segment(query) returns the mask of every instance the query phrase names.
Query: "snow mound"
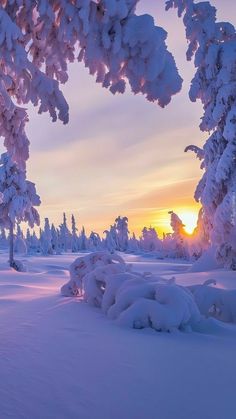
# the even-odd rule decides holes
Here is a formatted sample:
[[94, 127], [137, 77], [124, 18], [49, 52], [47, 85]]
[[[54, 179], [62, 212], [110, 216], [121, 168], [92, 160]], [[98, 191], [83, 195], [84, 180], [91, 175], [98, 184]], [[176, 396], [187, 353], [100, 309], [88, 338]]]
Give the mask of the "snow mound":
[[183, 329], [187, 327], [191, 328], [195, 323], [199, 321], [201, 316], [191, 292], [185, 288], [177, 285], [172, 281], [167, 281], [160, 277], [145, 273], [143, 274], [131, 271], [131, 266], [125, 263], [120, 256], [103, 252], [95, 252], [95, 253], [77, 258], [72, 264], [70, 268], [70, 281], [62, 287], [61, 291], [63, 295], [69, 296], [76, 295], [83, 295], [84, 300], [93, 306], [102, 308], [103, 312], [107, 314], [109, 318], [114, 320], [119, 324], [128, 327], [138, 328], [151, 327], [157, 330], [169, 331], [176, 328]]
[[27, 272], [27, 269], [25, 265], [22, 261], [18, 260], [14, 260], [13, 263], [12, 268], [19, 272]]
[[189, 271], [190, 272], [205, 272], [210, 271], [221, 268], [224, 265], [220, 265], [220, 264], [216, 259], [216, 248], [212, 247], [210, 248], [204, 252], [200, 258], [194, 262]]
[[150, 327], [158, 331], [172, 331], [176, 329], [187, 331], [197, 331], [210, 332], [212, 327], [216, 330], [216, 324], [207, 317], [214, 317], [216, 322], [220, 320], [226, 322], [236, 322], [236, 290], [227, 290], [212, 287], [216, 284], [214, 280], [207, 280], [204, 284], [189, 286], [182, 286], [175, 283], [175, 278], [167, 279], [145, 272], [143, 274], [132, 271], [132, 265], [126, 264], [120, 256], [103, 252], [96, 252], [91, 254], [77, 258], [70, 267], [70, 281], [61, 288], [62, 294], [67, 296], [80, 295], [89, 305], [101, 308], [108, 317], [119, 325], [137, 329]]
[[199, 309], [202, 315], [209, 317], [213, 317], [217, 319], [225, 322], [229, 322], [236, 323], [236, 290], [227, 290], [210, 286], [212, 282], [215, 285], [215, 281], [207, 281], [201, 285], [195, 285], [187, 287], [192, 293]]

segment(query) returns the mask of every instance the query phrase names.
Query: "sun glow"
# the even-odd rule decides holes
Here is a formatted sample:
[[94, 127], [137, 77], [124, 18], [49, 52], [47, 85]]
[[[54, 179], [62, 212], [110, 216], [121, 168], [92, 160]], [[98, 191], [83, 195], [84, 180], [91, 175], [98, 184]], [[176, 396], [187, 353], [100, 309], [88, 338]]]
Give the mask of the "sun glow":
[[188, 234], [192, 234], [197, 224], [198, 214], [198, 212], [196, 212], [189, 210], [186, 209], [182, 210], [176, 211], [178, 215], [182, 221], [185, 226], [185, 230]]

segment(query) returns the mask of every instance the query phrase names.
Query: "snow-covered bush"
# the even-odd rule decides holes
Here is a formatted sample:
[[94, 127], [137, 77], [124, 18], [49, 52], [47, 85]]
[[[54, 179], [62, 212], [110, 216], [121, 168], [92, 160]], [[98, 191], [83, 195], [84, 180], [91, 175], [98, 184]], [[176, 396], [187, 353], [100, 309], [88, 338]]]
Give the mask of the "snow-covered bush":
[[195, 325], [201, 320], [201, 316], [192, 294], [187, 288], [176, 285], [173, 280], [168, 281], [162, 278], [149, 274], [141, 274], [132, 271], [132, 266], [125, 263], [121, 257], [114, 254], [112, 255], [106, 252], [96, 252], [85, 256], [77, 258], [70, 267], [70, 281], [61, 288], [61, 291], [64, 296], [74, 296], [78, 295], [83, 296], [84, 300], [93, 306], [102, 308], [103, 312], [107, 314], [110, 319], [114, 319], [119, 324], [136, 328], [151, 327], [157, 330], [170, 331], [174, 329], [194, 329]]
[[211, 285], [216, 285], [216, 282], [212, 280], [208, 280], [202, 285], [197, 285], [189, 286], [188, 288], [192, 293], [194, 297], [196, 303], [201, 313], [202, 314], [207, 317], [214, 317], [219, 320], [226, 322], [231, 322], [236, 323], [236, 289], [228, 290], [217, 288]]
[[[151, 327], [158, 331], [171, 331], [175, 329], [188, 330], [194, 329], [195, 325], [201, 320], [201, 317], [197, 306], [192, 297], [185, 288], [174, 284], [157, 284], [154, 291], [154, 287], [146, 288], [147, 296], [135, 299], [134, 303], [129, 306], [126, 310], [122, 311], [117, 321], [118, 324], [127, 326], [133, 328], [142, 328]], [[136, 292], [136, 288], [132, 291]]]
[[88, 274], [95, 269], [99, 267], [103, 267], [103, 266], [117, 263], [124, 264], [123, 260], [120, 256], [116, 255], [111, 255], [109, 252], [95, 252], [78, 258], [71, 264], [70, 269], [70, 279], [68, 283], [64, 285], [61, 289], [62, 295], [69, 296], [77, 295], [82, 293], [83, 288], [83, 279], [87, 273]]

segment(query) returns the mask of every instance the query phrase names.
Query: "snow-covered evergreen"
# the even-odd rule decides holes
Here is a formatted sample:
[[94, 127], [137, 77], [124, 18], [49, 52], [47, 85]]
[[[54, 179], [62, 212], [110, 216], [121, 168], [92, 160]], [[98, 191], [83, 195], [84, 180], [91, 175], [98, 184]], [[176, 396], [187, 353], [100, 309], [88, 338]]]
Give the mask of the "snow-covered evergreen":
[[52, 239], [52, 235], [48, 217], [47, 219], [46, 217], [45, 220], [44, 228], [41, 232], [40, 238], [41, 250], [42, 254], [45, 255], [53, 254]]
[[[59, 254], [69, 252], [76, 253], [85, 251], [92, 252], [100, 250], [106, 250], [112, 253], [117, 251], [129, 253], [150, 253], [159, 258], [169, 257], [187, 259], [192, 255], [194, 260], [201, 256], [201, 252], [196, 256], [193, 255], [194, 249], [199, 248], [199, 235], [187, 236], [183, 229], [183, 225], [180, 219], [175, 213], [171, 212], [171, 225], [174, 232], [163, 235], [163, 240], [159, 238], [156, 229], [152, 227], [147, 228], [143, 228], [141, 237], [137, 239], [134, 233], [130, 234], [128, 224], [128, 218], [119, 216], [115, 220], [114, 224], [110, 226], [109, 230], [104, 230], [104, 237], [101, 238], [99, 234], [93, 231], [88, 236], [83, 225], [79, 234], [77, 234], [78, 229], [76, 225], [74, 216], [72, 214], [71, 232], [67, 224], [66, 214], [63, 212], [63, 221], [57, 229], [54, 224], [50, 224], [49, 218], [45, 218], [44, 226], [40, 228], [39, 239], [34, 231], [27, 230], [25, 238], [21, 230], [22, 239], [27, 243], [28, 253], [40, 253], [44, 255]], [[192, 253], [188, 250], [192, 246]]]
[[201, 168], [205, 171], [198, 185], [195, 195], [196, 200], [202, 202], [203, 210], [201, 215], [203, 223], [212, 244], [216, 245], [216, 255], [219, 261], [236, 270], [236, 128], [236, 86], [235, 82], [236, 70], [235, 64], [236, 60], [236, 33], [235, 28], [232, 24], [224, 22], [216, 22], [216, 9], [207, 2], [196, 3], [192, 0], [169, 0], [166, 8], [177, 7], [179, 15], [184, 15], [183, 19], [189, 44], [187, 55], [188, 61], [194, 57], [194, 63], [197, 70], [191, 84], [190, 97], [191, 101], [201, 100], [204, 112], [200, 126], [201, 130], [211, 133], [202, 150], [197, 147], [191, 146], [187, 148], [193, 150], [202, 161]]
[[142, 231], [142, 235], [140, 238], [140, 248], [145, 251], [150, 252], [158, 251], [161, 250], [161, 242], [158, 237], [157, 230], [156, 232], [155, 228], [151, 227], [148, 228], [144, 227]]
[[11, 158], [7, 153], [1, 154], [0, 163], [0, 191], [1, 195], [0, 202], [0, 222], [1, 226], [9, 230], [9, 253], [9, 258], [10, 266], [15, 267], [13, 251], [14, 253], [14, 228], [16, 223], [27, 222], [31, 228], [35, 225], [39, 225], [39, 215], [35, 207], [40, 205], [40, 199], [36, 192], [35, 185], [26, 179], [26, 174], [25, 170], [20, 168]]

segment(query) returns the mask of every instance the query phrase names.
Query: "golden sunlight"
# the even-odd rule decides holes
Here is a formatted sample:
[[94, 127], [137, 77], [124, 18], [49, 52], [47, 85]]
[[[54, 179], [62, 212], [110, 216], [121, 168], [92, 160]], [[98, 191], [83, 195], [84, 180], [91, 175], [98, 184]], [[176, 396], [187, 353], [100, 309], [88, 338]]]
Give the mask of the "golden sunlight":
[[178, 209], [180, 210], [176, 211], [178, 215], [182, 221], [185, 226], [185, 229], [186, 233], [191, 234], [192, 234], [197, 224], [198, 215], [198, 211], [195, 211], [191, 209]]

